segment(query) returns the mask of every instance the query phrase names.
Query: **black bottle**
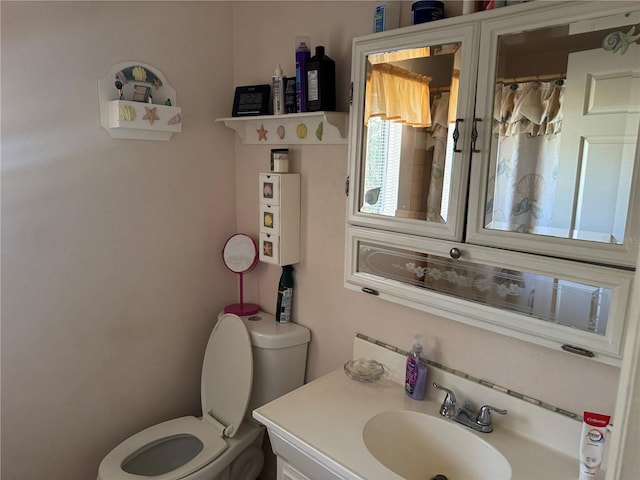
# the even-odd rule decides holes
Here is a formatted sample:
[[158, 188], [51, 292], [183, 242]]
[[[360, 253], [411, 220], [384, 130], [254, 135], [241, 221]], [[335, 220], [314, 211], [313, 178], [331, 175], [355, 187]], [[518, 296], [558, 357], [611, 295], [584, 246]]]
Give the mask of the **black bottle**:
[[282, 272], [279, 283], [278, 290], [278, 294], [276, 312], [276, 321], [282, 323], [287, 323], [291, 321], [291, 315], [293, 295], [294, 282], [292, 273], [294, 268], [290, 265], [282, 266]]
[[317, 46], [315, 50], [315, 55], [308, 60], [305, 67], [307, 78], [307, 92], [306, 105], [307, 111], [335, 111], [336, 107], [335, 61], [325, 55], [325, 51], [324, 46]]

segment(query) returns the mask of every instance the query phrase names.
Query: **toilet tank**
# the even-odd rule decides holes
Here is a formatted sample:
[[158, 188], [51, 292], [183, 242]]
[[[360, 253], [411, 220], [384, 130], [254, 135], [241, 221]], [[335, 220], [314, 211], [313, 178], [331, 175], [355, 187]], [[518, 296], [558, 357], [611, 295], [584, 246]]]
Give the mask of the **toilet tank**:
[[247, 413], [250, 417], [253, 410], [303, 385], [305, 375], [308, 344], [310, 340], [310, 331], [303, 326], [293, 323], [277, 323], [274, 316], [261, 311], [256, 314], [242, 317], [251, 338], [253, 357], [253, 379], [252, 392]]

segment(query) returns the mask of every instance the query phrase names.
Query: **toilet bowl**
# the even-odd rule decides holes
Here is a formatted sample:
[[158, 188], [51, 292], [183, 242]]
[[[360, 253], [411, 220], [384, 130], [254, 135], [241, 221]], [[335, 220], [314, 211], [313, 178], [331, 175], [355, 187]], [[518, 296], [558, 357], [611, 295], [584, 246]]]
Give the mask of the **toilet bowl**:
[[[306, 362], [306, 350], [309, 339], [309, 331], [298, 325], [276, 325], [273, 316], [259, 312], [260, 314], [242, 318], [232, 314], [221, 314], [210, 336], [203, 363], [201, 386], [202, 417], [187, 416], [163, 422], [136, 433], [114, 448], [102, 461], [98, 470], [98, 480], [140, 480], [146, 478], [154, 480], [255, 480], [262, 469], [263, 463], [262, 443], [264, 428], [245, 416], [251, 398], [252, 409], [285, 393], [302, 384]], [[261, 396], [260, 392], [263, 388], [254, 376], [254, 363], [261, 362], [263, 367], [257, 369], [258, 377], [265, 377], [264, 368], [280, 368], [279, 363], [290, 362], [293, 358], [302, 362], [302, 376], [299, 375], [300, 365], [296, 366], [296, 384], [280, 388], [287, 391], [269, 391]], [[270, 362], [262, 362], [260, 353], [264, 349], [266, 353]]]

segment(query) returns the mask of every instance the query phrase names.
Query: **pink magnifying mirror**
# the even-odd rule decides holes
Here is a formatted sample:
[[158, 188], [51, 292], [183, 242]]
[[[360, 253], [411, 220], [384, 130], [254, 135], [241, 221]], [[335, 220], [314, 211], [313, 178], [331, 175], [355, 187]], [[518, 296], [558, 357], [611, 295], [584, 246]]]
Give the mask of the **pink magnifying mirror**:
[[222, 251], [222, 256], [225, 266], [231, 271], [239, 275], [239, 303], [226, 305], [223, 312], [235, 314], [240, 316], [253, 315], [259, 311], [259, 305], [250, 303], [244, 303], [243, 296], [243, 275], [253, 270], [258, 261], [258, 252], [256, 244], [252, 238], [248, 235], [239, 233], [231, 236], [226, 242]]

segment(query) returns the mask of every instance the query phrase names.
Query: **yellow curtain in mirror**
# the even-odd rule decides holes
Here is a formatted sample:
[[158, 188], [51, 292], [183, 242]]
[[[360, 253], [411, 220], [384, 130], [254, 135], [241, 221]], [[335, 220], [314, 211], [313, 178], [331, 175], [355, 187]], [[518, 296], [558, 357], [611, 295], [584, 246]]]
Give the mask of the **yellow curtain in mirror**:
[[364, 121], [366, 125], [370, 117], [374, 116], [416, 127], [431, 127], [431, 121], [430, 94], [429, 85], [431, 77], [415, 73], [387, 63], [378, 63], [371, 66], [367, 77]]
[[407, 49], [388, 52], [383, 52], [375, 54], [370, 54], [368, 57], [368, 61], [372, 64], [395, 62], [404, 60], [408, 60], [416, 58], [424, 58], [430, 56], [430, 47], [418, 47], [420, 48]]

